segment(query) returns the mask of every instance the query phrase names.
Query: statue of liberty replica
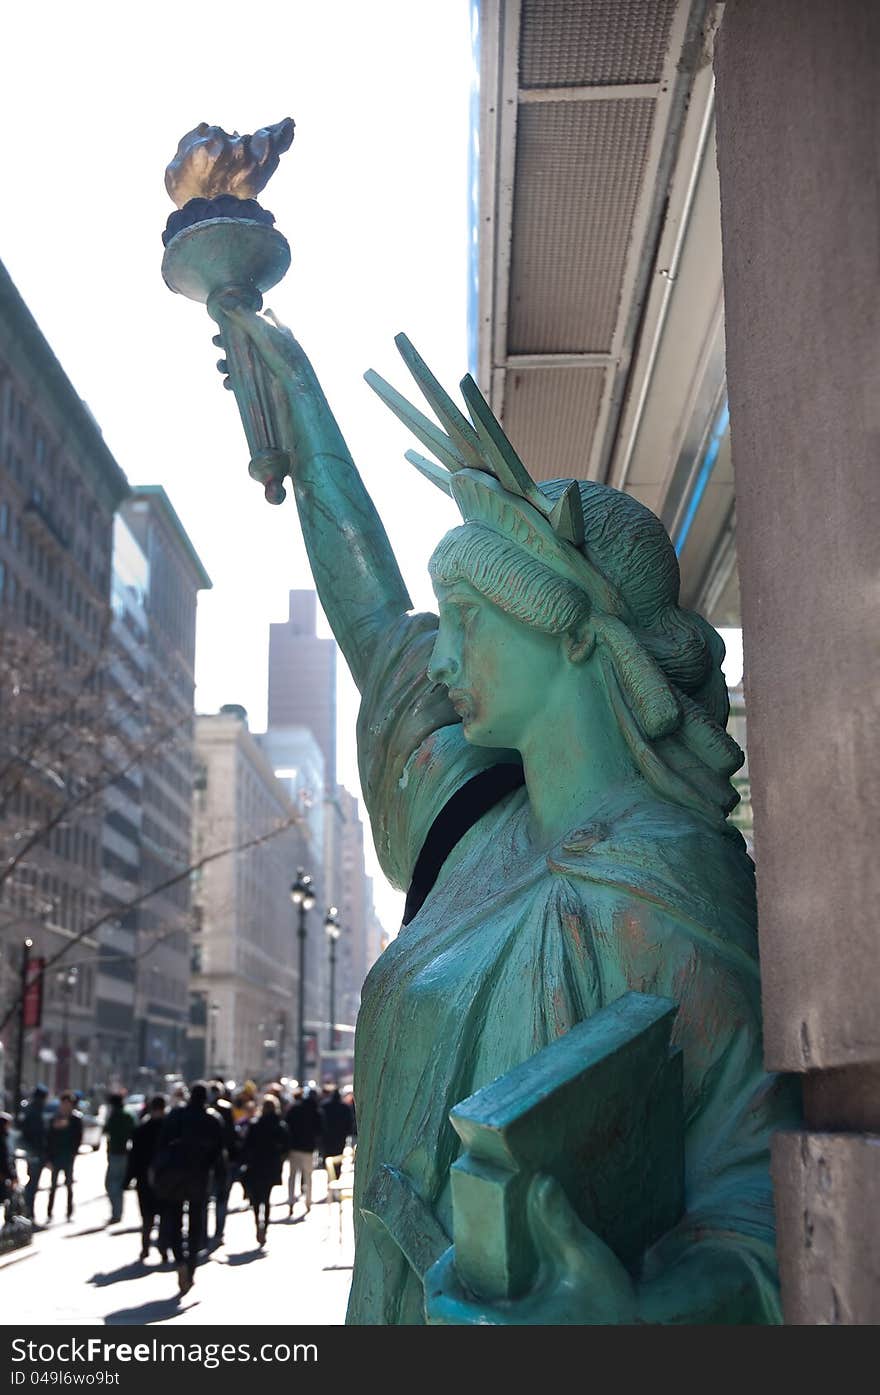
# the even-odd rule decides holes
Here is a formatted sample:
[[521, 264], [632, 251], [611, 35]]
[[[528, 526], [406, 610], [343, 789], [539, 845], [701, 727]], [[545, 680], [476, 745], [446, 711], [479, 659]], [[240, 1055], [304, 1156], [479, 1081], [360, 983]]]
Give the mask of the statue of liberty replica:
[[764, 1073], [753, 866], [728, 816], [738, 799], [730, 782], [744, 756], [725, 731], [728, 707], [720, 638], [703, 618], [680, 607], [677, 557], [661, 522], [634, 498], [593, 481], [533, 481], [471, 377], [457, 406], [403, 335], [397, 345], [434, 417], [425, 416], [373, 373], [367, 379], [420, 442], [407, 459], [457, 503], [463, 522], [440, 540], [428, 564], [438, 613], [415, 614], [385, 532], [306, 354], [289, 331], [261, 316], [261, 294], [282, 277], [290, 258], [286, 242], [255, 198], [293, 136], [292, 121], [243, 138], [203, 125], [185, 137], [165, 181], [181, 208], [169, 221], [163, 270], [170, 287], [208, 304], [251, 449], [251, 473], [279, 503], [289, 476], [320, 601], [362, 697], [357, 732], [361, 784], [379, 859], [389, 882], [408, 893], [403, 928], [367, 976], [357, 1025], [355, 1087], [359, 1126], [355, 1200], [356, 1253], [347, 1321], [357, 1324], [779, 1323], [769, 1136], [798, 1117], [788, 1081]]

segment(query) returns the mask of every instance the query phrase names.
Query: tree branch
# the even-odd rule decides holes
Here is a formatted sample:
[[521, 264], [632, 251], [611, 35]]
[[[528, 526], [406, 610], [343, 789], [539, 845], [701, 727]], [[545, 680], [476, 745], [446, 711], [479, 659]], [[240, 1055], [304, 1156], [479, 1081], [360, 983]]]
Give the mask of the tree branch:
[[21, 988], [0, 1022], [0, 1033], [4, 1030], [17, 1012], [28, 989], [66, 956], [72, 948], [93, 934], [103, 925], [119, 918], [120, 914], [137, 908], [153, 897], [171, 888], [211, 863], [231, 854], [243, 852], [266, 843], [287, 829], [300, 823], [298, 815], [292, 815], [275, 827], [240, 843], [207, 853], [181, 871], [129, 901], [107, 910], [74, 935], [53, 955], [46, 960], [40, 972], [29, 979]]

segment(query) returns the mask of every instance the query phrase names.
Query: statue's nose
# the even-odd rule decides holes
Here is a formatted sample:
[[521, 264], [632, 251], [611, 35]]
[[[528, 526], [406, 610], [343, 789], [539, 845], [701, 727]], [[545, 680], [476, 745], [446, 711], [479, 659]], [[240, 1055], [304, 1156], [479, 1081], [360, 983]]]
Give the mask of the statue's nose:
[[460, 667], [458, 660], [452, 655], [447, 652], [442, 652], [436, 644], [428, 664], [427, 673], [429, 680], [433, 683], [451, 685], [459, 671]]

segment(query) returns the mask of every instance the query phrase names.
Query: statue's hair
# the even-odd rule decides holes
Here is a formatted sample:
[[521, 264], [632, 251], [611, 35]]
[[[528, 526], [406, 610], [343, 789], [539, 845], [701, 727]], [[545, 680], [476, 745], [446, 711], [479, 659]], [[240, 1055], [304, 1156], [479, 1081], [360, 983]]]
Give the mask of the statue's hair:
[[458, 527], [445, 535], [430, 558], [429, 570], [433, 580], [449, 586], [463, 580], [506, 613], [535, 629], [553, 635], [562, 635], [572, 630], [589, 612], [589, 600], [585, 592], [560, 576], [486, 525], [470, 522]]
[[[630, 626], [633, 635], [675, 691], [686, 695], [723, 729], [729, 709], [726, 683], [720, 667], [725, 648], [719, 634], [700, 616], [678, 606], [680, 575], [675, 551], [659, 518], [631, 496], [592, 481], [577, 481], [584, 520], [584, 550], [621, 595], [634, 621]], [[521, 548], [484, 524], [471, 522], [453, 530], [442, 539], [428, 564], [433, 579], [448, 586], [462, 579], [508, 614], [530, 626], [550, 634], [566, 634], [591, 613], [590, 601], [585, 591], [556, 574]], [[571, 481], [557, 480], [539, 484], [540, 491], [553, 502], [560, 497]]]

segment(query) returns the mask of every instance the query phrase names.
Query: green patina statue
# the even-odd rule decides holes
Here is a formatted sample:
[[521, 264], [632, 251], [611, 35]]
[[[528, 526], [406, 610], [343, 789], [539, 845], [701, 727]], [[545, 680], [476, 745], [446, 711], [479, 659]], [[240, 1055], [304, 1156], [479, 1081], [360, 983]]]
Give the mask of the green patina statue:
[[[366, 979], [357, 1029], [355, 1086], [359, 1123], [356, 1193], [356, 1252], [348, 1321], [360, 1324], [476, 1323], [771, 1323], [780, 1321], [768, 1136], [798, 1117], [789, 1082], [763, 1072], [753, 868], [741, 837], [726, 821], [737, 797], [730, 783], [743, 755], [724, 730], [728, 709], [720, 638], [702, 618], [679, 607], [676, 555], [658, 518], [631, 497], [589, 480], [534, 483], [470, 377], [461, 384], [470, 419], [449, 398], [402, 335], [398, 346], [441, 425], [423, 416], [374, 374], [367, 378], [441, 464], [409, 452], [412, 463], [456, 500], [464, 522], [441, 540], [429, 563], [440, 614], [414, 614], [387, 538], [308, 360], [291, 333], [255, 313], [268, 278], [229, 273], [229, 257], [220, 274], [205, 272], [198, 294], [215, 318], [261, 482], [274, 502], [289, 472], [320, 600], [362, 696], [357, 735], [362, 786], [380, 861], [390, 882], [408, 892], [404, 927]], [[165, 278], [175, 287], [174, 237], [166, 251]], [[194, 253], [190, 235], [184, 273], [191, 278]]]

